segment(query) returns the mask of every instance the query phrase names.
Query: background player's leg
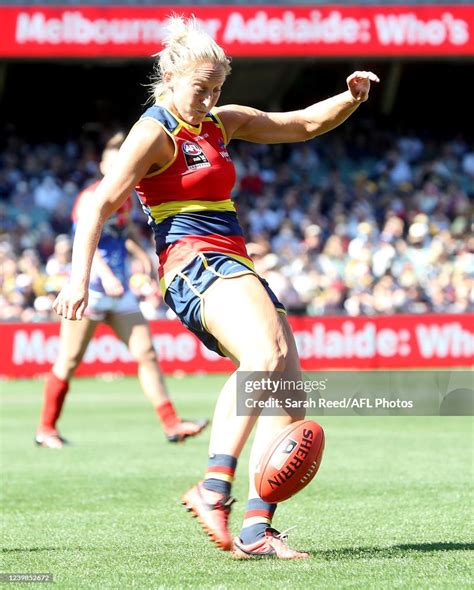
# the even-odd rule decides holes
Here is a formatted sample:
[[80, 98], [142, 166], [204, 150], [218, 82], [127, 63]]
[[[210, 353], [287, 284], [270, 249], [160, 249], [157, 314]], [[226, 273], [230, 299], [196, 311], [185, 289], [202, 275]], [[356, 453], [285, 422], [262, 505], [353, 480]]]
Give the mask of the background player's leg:
[[69, 381], [80, 363], [97, 326], [100, 322], [85, 318], [80, 321], [61, 320], [59, 351], [58, 357], [45, 381], [43, 396], [43, 404], [36, 439], [37, 444], [51, 448], [60, 448], [65, 441], [57, 434], [56, 424], [60, 416], [69, 386]]
[[167, 388], [162, 373], [159, 368], [158, 359], [154, 347], [148, 323], [141, 313], [118, 314], [110, 313], [107, 318], [107, 322], [117, 335], [128, 347], [133, 357], [138, 362], [138, 376], [143, 392], [152, 404], [161, 422], [166, 435], [171, 442], [178, 442], [188, 437], [199, 434], [207, 424], [207, 420], [193, 421], [183, 421], [177, 414], [173, 404], [169, 398]]

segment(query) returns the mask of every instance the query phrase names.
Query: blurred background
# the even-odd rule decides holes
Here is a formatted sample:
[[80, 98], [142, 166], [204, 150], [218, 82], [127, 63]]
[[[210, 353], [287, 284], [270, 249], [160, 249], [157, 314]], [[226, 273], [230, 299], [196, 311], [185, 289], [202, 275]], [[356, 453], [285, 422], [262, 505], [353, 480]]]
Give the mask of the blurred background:
[[[17, 326], [58, 321], [49, 307], [68, 275], [71, 253], [71, 208], [78, 193], [100, 177], [98, 166], [102, 145], [115, 130], [129, 128], [145, 109], [153, 63], [152, 54], [159, 50], [163, 23], [172, 11], [198, 16], [232, 57], [232, 73], [225, 86], [220, 103], [237, 102], [273, 111], [300, 108], [345, 90], [345, 78], [356, 69], [373, 70], [382, 82], [372, 88], [370, 99], [340, 128], [305, 144], [269, 146], [233, 142], [230, 147], [238, 178], [233, 195], [255, 265], [295, 319], [393, 318], [389, 328], [397, 328], [396, 314], [423, 314], [442, 330], [447, 314], [455, 314], [462, 340], [473, 306], [474, 239], [472, 233], [472, 201], [474, 194], [474, 142], [471, 92], [467, 89], [474, 71], [474, 9], [470, 1], [432, 2], [339, 2], [335, 7], [323, 2], [260, 2], [257, 7], [238, 2], [163, 5], [155, 2], [83, 1], [80, 7], [67, 1], [51, 2], [1, 2], [0, 16], [0, 321], [9, 323], [13, 349]], [[131, 288], [139, 298], [144, 315], [151, 320], [173, 320], [173, 315], [161, 298], [155, 279], [147, 277], [139, 261], [132, 261]], [[143, 246], [154, 256], [151, 234], [137, 203], [134, 215]], [[461, 346], [465, 358], [473, 352]]]

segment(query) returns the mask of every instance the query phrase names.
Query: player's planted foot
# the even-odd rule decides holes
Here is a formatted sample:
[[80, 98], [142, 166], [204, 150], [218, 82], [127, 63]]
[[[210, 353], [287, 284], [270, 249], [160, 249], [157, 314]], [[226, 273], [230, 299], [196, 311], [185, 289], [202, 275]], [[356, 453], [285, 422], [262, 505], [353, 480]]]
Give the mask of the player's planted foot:
[[190, 437], [193, 437], [201, 433], [210, 422], [206, 418], [201, 420], [192, 421], [182, 420], [171, 427], [164, 427], [165, 434], [169, 442], [181, 442]]
[[56, 449], [60, 449], [64, 446], [68, 445], [69, 443], [66, 439], [61, 436], [57, 431], [50, 431], [38, 430], [35, 437], [35, 441], [36, 445], [45, 448]]
[[272, 557], [280, 559], [302, 559], [310, 557], [308, 553], [295, 550], [288, 547], [287, 542], [287, 536], [285, 532], [281, 533], [275, 529], [268, 527], [265, 532], [265, 536], [254, 543], [245, 545], [239, 537], [234, 538], [232, 556], [237, 559]]
[[228, 529], [228, 522], [231, 506], [236, 501], [232, 496], [207, 490], [203, 488], [202, 482], [200, 482], [184, 494], [181, 499], [182, 504], [198, 519], [202, 527], [214, 543], [220, 548], [228, 552], [232, 547], [232, 538]]

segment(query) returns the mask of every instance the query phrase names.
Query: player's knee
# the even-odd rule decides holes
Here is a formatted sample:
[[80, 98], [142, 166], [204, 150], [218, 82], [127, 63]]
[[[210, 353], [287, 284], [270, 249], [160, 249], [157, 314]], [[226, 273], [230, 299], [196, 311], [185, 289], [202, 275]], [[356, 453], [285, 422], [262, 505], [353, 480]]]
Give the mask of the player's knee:
[[140, 347], [130, 351], [135, 361], [140, 364], [145, 365], [150, 363], [155, 364], [157, 363], [157, 358], [156, 353], [153, 347]]
[[64, 380], [67, 380], [71, 378], [82, 359], [82, 355], [78, 354], [63, 358], [59, 358], [53, 367], [53, 371], [56, 376]]
[[264, 371], [271, 373], [277, 373], [285, 371], [287, 360], [287, 349], [277, 348], [265, 359], [264, 366]]
[[266, 348], [262, 348], [258, 350], [254, 350], [245, 358], [241, 362], [241, 370], [261, 371], [271, 374], [285, 371], [288, 359], [288, 349], [286, 345], [276, 345]]

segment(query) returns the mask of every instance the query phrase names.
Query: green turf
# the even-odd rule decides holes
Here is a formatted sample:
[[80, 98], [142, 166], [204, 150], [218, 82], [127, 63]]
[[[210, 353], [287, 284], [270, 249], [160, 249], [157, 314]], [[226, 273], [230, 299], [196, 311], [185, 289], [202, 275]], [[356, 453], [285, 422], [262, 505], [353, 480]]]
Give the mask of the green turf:
[[[3, 528], [2, 572], [52, 572], [56, 588], [124, 588], [305, 589], [466, 588], [473, 582], [469, 571], [470, 527], [470, 488], [472, 481], [471, 418], [457, 417], [319, 417], [328, 437], [322, 469], [309, 487], [278, 509], [274, 522], [279, 529], [298, 525], [290, 534], [291, 545], [312, 552], [309, 561], [288, 563], [280, 561], [234, 562], [229, 555], [214, 548], [179, 503], [179, 495], [201, 476], [206, 462], [208, 434], [177, 447], [166, 443], [155, 416], [139, 389], [136, 379], [108, 380], [74, 380], [60, 427], [75, 445], [61, 452], [35, 448], [32, 441], [41, 399], [41, 381], [2, 382], [2, 437], [1, 441]], [[186, 417], [209, 416], [223, 376], [168, 380], [178, 406]], [[234, 492], [240, 501], [232, 512], [232, 530], [237, 532], [245, 504], [247, 454], [243, 455]], [[27, 588], [49, 588], [48, 584], [29, 584]]]

